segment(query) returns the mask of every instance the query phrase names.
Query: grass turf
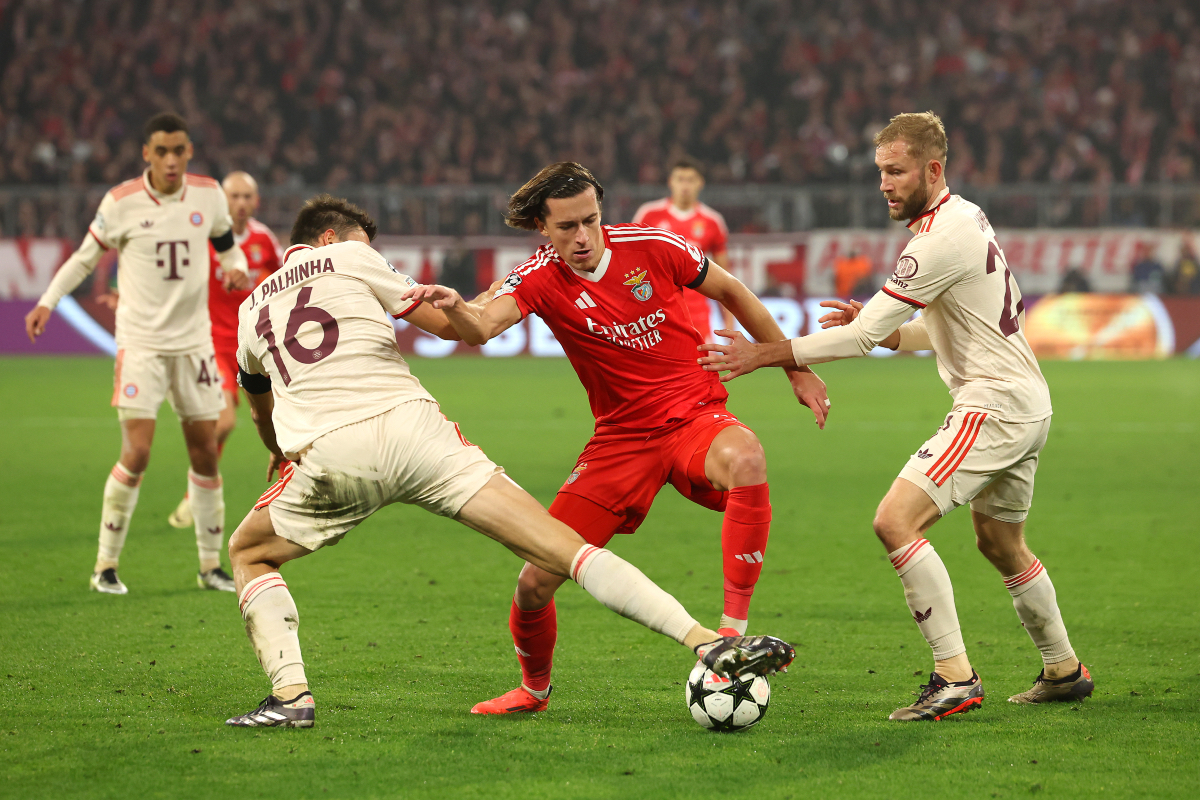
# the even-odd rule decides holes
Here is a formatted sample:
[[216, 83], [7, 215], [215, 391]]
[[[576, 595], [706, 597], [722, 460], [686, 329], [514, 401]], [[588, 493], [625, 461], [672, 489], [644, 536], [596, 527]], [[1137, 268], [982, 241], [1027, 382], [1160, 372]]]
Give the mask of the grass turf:
[[[982, 710], [938, 724], [895, 724], [885, 719], [926, 678], [931, 662], [870, 524], [875, 506], [904, 460], [940, 423], [950, 404], [931, 362], [909, 358], [824, 366], [835, 406], [830, 428], [821, 433], [792, 401], [780, 376], [760, 373], [734, 383], [731, 408], [758, 432], [767, 450], [776, 516], [770, 550], [753, 608], [752, 627], [799, 643], [796, 666], [773, 682], [773, 706], [758, 728], [735, 736], [707, 733], [690, 720], [681, 695], [692, 660], [683, 649], [609, 613], [571, 584], [560, 593], [554, 699], [548, 712], [525, 718], [473, 718], [469, 706], [517, 685], [518, 675], [505, 620], [519, 562], [501, 547], [451, 522], [405, 506], [385, 509], [341, 543], [283, 569], [301, 612], [301, 638], [319, 708], [318, 727], [308, 731], [228, 730], [222, 719], [251, 709], [268, 688], [244, 635], [233, 596], [196, 590], [193, 536], [164, 524], [184, 488], [186, 461], [177, 423], [165, 410], [121, 569], [130, 596], [101, 596], [87, 592], [103, 481], [118, 452], [119, 431], [108, 401], [111, 363], [102, 359], [0, 359], [1, 452], [0, 561], [0, 797], [213, 797], [279, 795], [298, 797], [704, 797], [716, 792], [758, 797], [896, 797], [913, 793], [971, 797], [1194, 797], [1200, 794], [1200, 626], [1197, 493], [1200, 378], [1194, 362], [1045, 364], [1057, 412], [1042, 464], [1027, 538], [1053, 576], [1073, 643], [1098, 680], [1095, 697], [1081, 704], [1018, 708], [1003, 701], [1029, 685], [1040, 665], [998, 577], [974, 548], [968, 513], [960, 509], [931, 532], [954, 580], [963, 630], [989, 696]], [[413, 366], [453, 420], [543, 503], [550, 501], [591, 430], [585, 398], [564, 360], [417, 360]], [[688, 504], [667, 488], [638, 535], [620, 538], [613, 546], [711, 625], [720, 611], [719, 515]], [[266, 457], [244, 414], [222, 462], [230, 529], [263, 490]]]

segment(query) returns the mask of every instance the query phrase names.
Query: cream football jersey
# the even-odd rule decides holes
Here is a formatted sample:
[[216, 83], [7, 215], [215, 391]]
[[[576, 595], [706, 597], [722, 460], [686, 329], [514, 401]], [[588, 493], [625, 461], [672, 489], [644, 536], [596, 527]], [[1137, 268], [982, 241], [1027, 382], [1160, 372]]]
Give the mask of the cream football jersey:
[[103, 248], [119, 250], [118, 282], [119, 302], [116, 317], [116, 339], [118, 347], [169, 353], [178, 353], [211, 347], [208, 295], [210, 260], [208, 239], [225, 235], [232, 226], [226, 195], [214, 179], [187, 174], [180, 190], [169, 196], [153, 190], [146, 175], [115, 187], [106, 194], [88, 231]]
[[241, 371], [269, 376], [274, 400], [273, 420], [279, 448], [292, 458], [300, 454], [317, 438], [338, 428], [370, 418], [411, 400], [434, 400], [413, 375], [398, 349], [392, 317], [402, 317], [420, 304], [399, 297], [416, 282], [395, 270], [387, 260], [367, 244], [351, 241], [316, 248], [296, 244], [286, 251], [283, 266], [258, 286], [240, 307], [237, 358]]
[[[933, 348], [941, 376], [958, 406], [986, 409], [997, 419], [1008, 422], [1030, 422], [1044, 419], [1053, 413], [1048, 387], [1024, 333], [1025, 315], [1021, 292], [1007, 265], [991, 225], [980, 207], [944, 190], [931, 208], [909, 224], [916, 234], [903, 251], [890, 278], [849, 327], [826, 330], [792, 341], [797, 363], [805, 364], [864, 354], [899, 327], [902, 350]], [[901, 326], [915, 308], [922, 310], [918, 321]]]

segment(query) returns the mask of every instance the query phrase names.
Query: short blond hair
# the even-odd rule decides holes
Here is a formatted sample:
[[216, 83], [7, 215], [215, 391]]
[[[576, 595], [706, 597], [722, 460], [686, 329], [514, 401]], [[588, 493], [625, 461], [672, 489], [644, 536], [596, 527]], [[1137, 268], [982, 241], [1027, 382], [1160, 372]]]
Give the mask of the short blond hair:
[[889, 124], [875, 135], [874, 143], [877, 148], [902, 140], [908, 145], [908, 153], [923, 163], [936, 159], [945, 164], [948, 153], [946, 133], [941, 119], [932, 111], [918, 113], [901, 113], [892, 118]]

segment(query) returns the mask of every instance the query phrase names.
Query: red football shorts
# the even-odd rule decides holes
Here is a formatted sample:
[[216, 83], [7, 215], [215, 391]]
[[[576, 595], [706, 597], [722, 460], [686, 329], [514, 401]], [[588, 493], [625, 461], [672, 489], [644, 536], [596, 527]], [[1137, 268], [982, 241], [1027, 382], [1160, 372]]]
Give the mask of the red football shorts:
[[240, 400], [237, 379], [239, 368], [236, 359], [236, 353], [237, 343], [235, 339], [231, 342], [221, 339], [214, 339], [214, 346], [217, 364], [220, 373], [222, 391], [233, 395], [233, 403], [236, 408]]
[[721, 430], [731, 426], [746, 427], [722, 405], [712, 404], [700, 410], [694, 417], [647, 436], [615, 430], [598, 431], [588, 443], [549, 511], [554, 517], [580, 533], [591, 545], [604, 546], [614, 533], [633, 533], [646, 517], [659, 490], [669, 482], [684, 497], [706, 508], [723, 512], [729, 493], [717, 490], [705, 476], [704, 462], [712, 441]]

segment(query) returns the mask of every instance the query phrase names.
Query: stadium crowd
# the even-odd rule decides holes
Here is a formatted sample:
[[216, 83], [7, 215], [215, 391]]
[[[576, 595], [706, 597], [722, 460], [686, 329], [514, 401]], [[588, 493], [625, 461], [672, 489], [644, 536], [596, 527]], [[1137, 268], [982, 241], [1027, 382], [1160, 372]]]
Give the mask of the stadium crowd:
[[174, 107], [192, 123], [199, 171], [220, 175], [234, 168], [249, 169], [274, 184], [369, 182], [414, 185], [519, 182], [543, 164], [563, 157], [584, 160], [607, 181], [659, 183], [666, 163], [684, 152], [700, 158], [714, 182], [836, 182], [865, 179], [873, 169], [870, 137], [894, 112], [930, 108], [943, 115], [950, 133], [949, 180], [978, 186], [1017, 182], [1139, 183], [1196, 180], [1200, 153], [1200, 18], [1193, 0], [1069, 0], [1055, 4], [1017, 0], [848, 0], [836, 4], [817, 0], [499, 0], [447, 3], [424, 0], [273, 0], [263, 3], [96, 0], [29, 0], [0, 4], [0, 184], [114, 184], [141, 170], [138, 131], [147, 115]]

